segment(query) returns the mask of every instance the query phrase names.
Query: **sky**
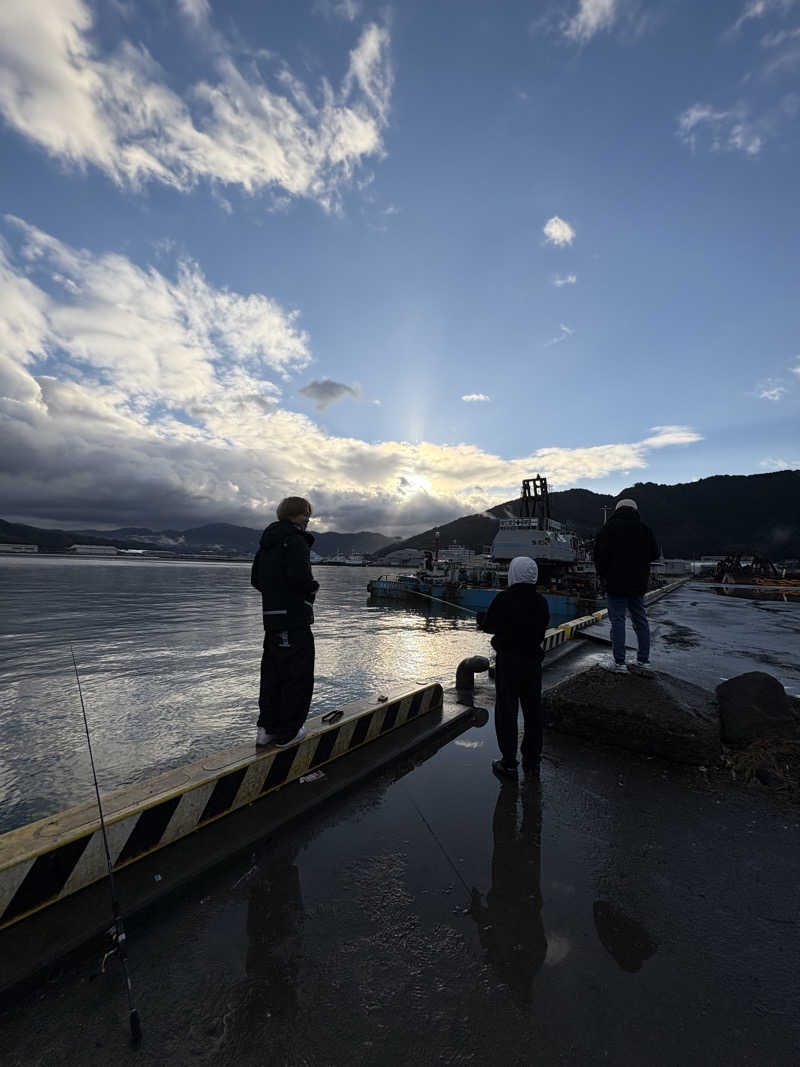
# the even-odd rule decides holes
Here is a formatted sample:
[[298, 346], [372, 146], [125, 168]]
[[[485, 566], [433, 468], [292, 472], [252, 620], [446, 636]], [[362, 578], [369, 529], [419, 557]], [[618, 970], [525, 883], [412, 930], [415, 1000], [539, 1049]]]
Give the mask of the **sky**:
[[263, 526], [286, 494], [312, 500], [315, 528], [407, 535], [517, 496], [521, 479], [541, 472], [554, 490], [578, 486], [614, 495], [638, 480], [666, 483], [800, 467], [800, 302], [798, 296], [800, 73], [800, 0], [401, 0], [17, 0], [0, 3], [0, 517], [47, 526], [184, 528], [211, 521]]

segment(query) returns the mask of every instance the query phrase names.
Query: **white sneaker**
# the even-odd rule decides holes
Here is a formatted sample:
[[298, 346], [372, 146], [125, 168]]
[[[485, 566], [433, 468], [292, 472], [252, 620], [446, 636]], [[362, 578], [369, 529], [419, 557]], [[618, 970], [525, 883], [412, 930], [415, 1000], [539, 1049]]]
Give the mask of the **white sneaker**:
[[638, 662], [628, 664], [628, 670], [637, 675], [642, 677], [651, 678], [655, 678], [655, 672], [652, 668], [649, 662], [645, 662], [637, 661]]
[[273, 740], [274, 747], [279, 748], [288, 748], [302, 740], [306, 735], [306, 731], [305, 727], [301, 727], [295, 736], [288, 740], [281, 743]]
[[626, 667], [624, 663], [620, 664], [615, 661], [612, 656], [600, 663], [600, 666], [604, 669], [612, 673], [626, 673]]
[[274, 736], [266, 732], [265, 728], [261, 727], [257, 727], [256, 746], [265, 746], [271, 743]]

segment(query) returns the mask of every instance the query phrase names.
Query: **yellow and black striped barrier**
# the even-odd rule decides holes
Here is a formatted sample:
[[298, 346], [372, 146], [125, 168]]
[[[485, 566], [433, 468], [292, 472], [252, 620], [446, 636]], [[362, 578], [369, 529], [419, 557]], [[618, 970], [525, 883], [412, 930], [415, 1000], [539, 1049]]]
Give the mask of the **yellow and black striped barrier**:
[[[112, 869], [116, 871], [348, 753], [443, 706], [443, 691], [438, 682], [373, 700], [362, 700], [344, 706], [335, 724], [310, 719], [307, 736], [291, 748], [256, 748], [251, 744], [241, 745], [110, 794], [102, 798]], [[66, 897], [108, 875], [97, 804], [90, 802], [0, 835], [0, 930], [52, 903]]]

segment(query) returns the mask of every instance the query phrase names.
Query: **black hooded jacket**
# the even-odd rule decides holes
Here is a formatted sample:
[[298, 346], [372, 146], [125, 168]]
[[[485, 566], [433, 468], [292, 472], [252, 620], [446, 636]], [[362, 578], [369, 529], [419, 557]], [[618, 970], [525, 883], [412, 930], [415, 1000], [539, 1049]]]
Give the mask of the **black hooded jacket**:
[[596, 536], [594, 557], [597, 573], [605, 582], [607, 593], [613, 596], [642, 596], [647, 590], [651, 562], [659, 557], [658, 545], [651, 529], [641, 521], [638, 511], [631, 507], [625, 506], [617, 508]]
[[549, 621], [549, 607], [545, 598], [537, 592], [535, 586], [529, 583], [518, 582], [499, 592], [491, 602], [486, 612], [479, 613], [477, 620], [478, 627], [485, 632], [495, 634], [490, 643], [498, 653], [513, 652], [541, 661], [545, 655], [541, 646]]
[[314, 620], [312, 607], [319, 584], [313, 577], [310, 564], [310, 548], [314, 541], [313, 537], [293, 523], [283, 520], [271, 523], [264, 531], [251, 570], [251, 584], [262, 593], [263, 620], [265, 630], [288, 630], [311, 625]]

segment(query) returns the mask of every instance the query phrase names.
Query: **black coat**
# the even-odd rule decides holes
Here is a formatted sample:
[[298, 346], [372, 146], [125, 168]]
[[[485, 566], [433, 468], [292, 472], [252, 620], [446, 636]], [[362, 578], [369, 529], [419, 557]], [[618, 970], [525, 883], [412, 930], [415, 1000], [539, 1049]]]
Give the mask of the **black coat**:
[[311, 625], [314, 620], [312, 607], [319, 584], [314, 580], [310, 564], [310, 550], [315, 538], [289, 521], [276, 521], [264, 529], [251, 571], [251, 584], [262, 593], [264, 630], [288, 630]]
[[641, 521], [637, 509], [625, 506], [617, 509], [598, 533], [595, 542], [594, 560], [597, 572], [605, 584], [607, 593], [613, 596], [642, 596], [647, 590], [651, 562], [659, 557], [659, 548], [651, 529]]
[[485, 614], [481, 613], [478, 618], [478, 625], [485, 632], [494, 634], [491, 644], [498, 653], [513, 651], [541, 661], [544, 655], [541, 646], [549, 621], [549, 608], [547, 602], [531, 583], [519, 582], [498, 593], [490, 604]]

